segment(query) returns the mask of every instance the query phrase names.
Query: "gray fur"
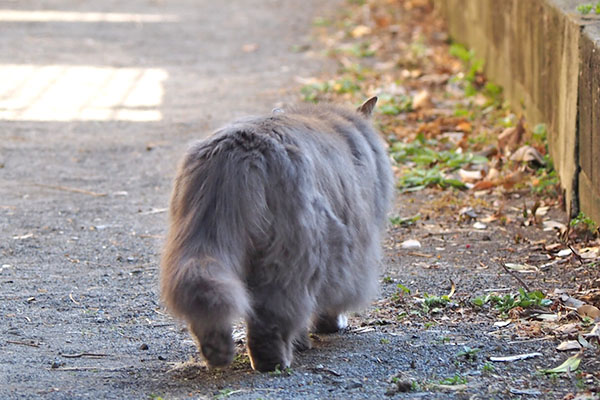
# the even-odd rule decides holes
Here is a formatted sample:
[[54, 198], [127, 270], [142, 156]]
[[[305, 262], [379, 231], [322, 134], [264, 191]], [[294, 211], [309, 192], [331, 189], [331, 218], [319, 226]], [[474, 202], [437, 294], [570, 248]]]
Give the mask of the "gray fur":
[[392, 176], [386, 150], [368, 119], [377, 99], [371, 99], [355, 111], [331, 105], [303, 105], [264, 117], [247, 119], [222, 128], [207, 139], [194, 144], [183, 160], [176, 178], [170, 206], [170, 228], [162, 260], [161, 285], [163, 299], [171, 312], [187, 321], [209, 366], [226, 366], [235, 355], [231, 337], [232, 323], [238, 317], [245, 318], [248, 328], [248, 346], [253, 368], [266, 371], [291, 365], [294, 350], [310, 347], [307, 331], [312, 326], [325, 331], [339, 330], [338, 315], [365, 306], [376, 293], [380, 250], [380, 235], [393, 192]]

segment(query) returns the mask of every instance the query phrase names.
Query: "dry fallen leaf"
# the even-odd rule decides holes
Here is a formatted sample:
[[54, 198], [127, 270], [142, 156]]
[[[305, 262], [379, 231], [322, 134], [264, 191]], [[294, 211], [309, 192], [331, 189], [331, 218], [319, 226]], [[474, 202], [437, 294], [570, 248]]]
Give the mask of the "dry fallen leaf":
[[577, 308], [577, 312], [583, 317], [588, 317], [594, 319], [600, 318], [600, 309], [592, 305], [588, 305], [586, 304]]
[[558, 250], [562, 248], [564, 244], [560, 243], [553, 243], [555, 244], [551, 244], [545, 245], [545, 250], [549, 252], [553, 252]]
[[532, 265], [527, 264], [507, 263], [504, 265], [510, 270], [522, 273], [532, 273], [539, 272], [538, 268]]
[[563, 231], [567, 229], [566, 225], [562, 223], [556, 221], [550, 220], [543, 222], [543, 230], [546, 231], [551, 231], [555, 229], [562, 233]]
[[587, 247], [579, 250], [579, 256], [584, 259], [595, 259], [599, 257], [599, 247]]
[[535, 211], [535, 213], [536, 217], [540, 217], [546, 215], [550, 208], [551, 207], [545, 206], [541, 206], [543, 207], [538, 207]]
[[577, 340], [570, 340], [562, 342], [558, 345], [556, 349], [559, 351], [563, 351], [580, 350], [581, 346]]
[[487, 180], [476, 182], [472, 189], [473, 190], [487, 190], [493, 188], [497, 186], [497, 184], [498, 183]]
[[352, 37], [356, 38], [360, 38], [371, 33], [372, 29], [367, 26], [363, 25], [357, 25], [351, 32]]
[[510, 356], [493, 357], [490, 357], [490, 360], [496, 362], [512, 362], [516, 361], [523, 360], [535, 357], [543, 356], [543, 354], [538, 352], [533, 352], [535, 353], [529, 353]]
[[558, 314], [554, 314], [543, 313], [535, 315], [535, 319], [544, 321], [548, 321], [553, 322], [558, 320], [559, 316]]
[[518, 183], [522, 182], [526, 175], [523, 171], [518, 170], [511, 173], [504, 177], [502, 181], [502, 186], [506, 189], [511, 189]]
[[254, 43], [247, 43], [249, 44], [244, 44], [242, 47], [242, 51], [246, 53], [250, 53], [255, 52], [258, 48], [258, 44]]
[[516, 148], [521, 142], [525, 131], [523, 123], [524, 123], [523, 119], [520, 119], [518, 124], [514, 127], [507, 128], [499, 135], [498, 140], [498, 147], [501, 152], [505, 152], [506, 150], [511, 151]]
[[510, 160], [518, 162], [535, 162], [541, 165], [546, 165], [542, 155], [538, 151], [538, 150], [531, 146], [522, 146], [511, 155]]
[[461, 168], [461, 169], [458, 170], [458, 174], [460, 178], [463, 182], [475, 182], [480, 180], [483, 178], [482, 173], [482, 171], [473, 171], [465, 170]]
[[412, 102], [412, 106], [414, 110], [418, 110], [426, 108], [430, 108], [432, 104], [431, 103], [430, 94], [428, 90], [422, 90], [419, 92], [413, 97]]
[[566, 335], [570, 335], [575, 333], [578, 332], [579, 323], [570, 323], [568, 324], [562, 325], [555, 329], [554, 332], [556, 334]]
[[463, 121], [456, 125], [456, 130], [466, 132], [471, 132], [472, 130], [472, 124], [467, 121]]
[[598, 400], [598, 396], [590, 391], [584, 391], [586, 392], [581, 392], [577, 393], [573, 399], [574, 400]]
[[577, 354], [577, 355], [570, 357], [564, 362], [560, 366], [550, 369], [543, 369], [539, 371], [541, 372], [551, 374], [570, 372], [572, 372], [578, 369], [581, 360], [582, 354]]

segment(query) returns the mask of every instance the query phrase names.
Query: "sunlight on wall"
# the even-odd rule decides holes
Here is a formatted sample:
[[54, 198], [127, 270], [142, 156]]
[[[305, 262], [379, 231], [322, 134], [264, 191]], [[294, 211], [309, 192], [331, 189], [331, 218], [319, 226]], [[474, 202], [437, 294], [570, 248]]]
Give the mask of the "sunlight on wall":
[[124, 23], [130, 22], [141, 23], [174, 22], [180, 20], [177, 16], [168, 14], [164, 15], [156, 14], [109, 13], [91, 12], [55, 11], [38, 11], [10, 10], [0, 10], [0, 21], [15, 22], [101, 22]]
[[167, 71], [159, 68], [119, 68], [87, 66], [52, 65], [48, 66], [28, 65], [0, 65], [0, 120], [41, 121], [64, 121], [87, 120], [105, 121], [110, 120], [143, 121], [158, 121], [163, 118], [159, 107], [162, 103], [164, 94], [164, 82], [168, 77]]

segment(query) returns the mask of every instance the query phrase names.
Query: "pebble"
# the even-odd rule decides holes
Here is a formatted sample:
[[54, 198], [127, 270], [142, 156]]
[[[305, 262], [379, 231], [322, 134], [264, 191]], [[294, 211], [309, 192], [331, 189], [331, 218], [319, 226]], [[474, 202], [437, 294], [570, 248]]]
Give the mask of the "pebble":
[[355, 380], [351, 380], [347, 383], [346, 388], [347, 389], [354, 389], [362, 387], [364, 385], [360, 382]]
[[410, 239], [403, 242], [402, 241], [401, 247], [405, 249], [412, 249], [421, 248], [421, 245], [419, 241], [414, 239]]
[[486, 225], [480, 222], [476, 222], [473, 224], [473, 228], [479, 230], [484, 230], [488, 227]]

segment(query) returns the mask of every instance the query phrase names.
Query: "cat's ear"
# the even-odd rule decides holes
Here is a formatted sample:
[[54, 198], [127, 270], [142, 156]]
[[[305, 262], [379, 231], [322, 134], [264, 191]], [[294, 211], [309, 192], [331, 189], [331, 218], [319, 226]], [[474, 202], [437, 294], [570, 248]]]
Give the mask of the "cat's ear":
[[372, 113], [374, 109], [378, 99], [377, 96], [374, 96], [369, 99], [363, 103], [360, 107], [357, 108], [357, 112], [361, 113], [364, 116], [368, 118], [371, 117]]

